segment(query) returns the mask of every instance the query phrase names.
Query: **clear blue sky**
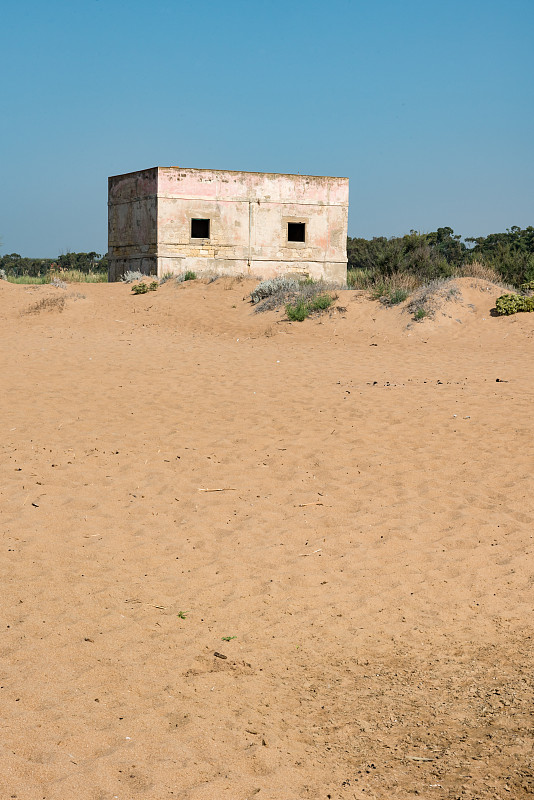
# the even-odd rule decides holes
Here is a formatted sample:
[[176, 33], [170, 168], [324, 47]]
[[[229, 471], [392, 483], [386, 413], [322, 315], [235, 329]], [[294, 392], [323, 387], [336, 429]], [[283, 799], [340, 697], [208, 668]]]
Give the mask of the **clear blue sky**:
[[203, 1], [159, 0], [15, 0], [2, 3], [0, 86], [0, 252], [52, 258], [68, 250], [105, 252], [107, 248], [107, 176], [159, 165], [349, 176], [350, 180], [350, 236], [398, 235], [413, 229], [428, 231], [447, 224], [466, 237], [534, 224], [534, 0], [332, 0]]

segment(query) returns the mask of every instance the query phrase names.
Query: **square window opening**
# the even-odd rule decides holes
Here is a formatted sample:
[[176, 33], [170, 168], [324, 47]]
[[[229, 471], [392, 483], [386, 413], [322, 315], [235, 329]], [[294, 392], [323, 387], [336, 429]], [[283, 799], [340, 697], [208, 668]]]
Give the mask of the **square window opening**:
[[210, 219], [191, 219], [191, 238], [208, 239], [210, 238]]
[[288, 230], [287, 237], [289, 242], [305, 242], [305, 230], [306, 226], [305, 223], [294, 223], [288, 222]]

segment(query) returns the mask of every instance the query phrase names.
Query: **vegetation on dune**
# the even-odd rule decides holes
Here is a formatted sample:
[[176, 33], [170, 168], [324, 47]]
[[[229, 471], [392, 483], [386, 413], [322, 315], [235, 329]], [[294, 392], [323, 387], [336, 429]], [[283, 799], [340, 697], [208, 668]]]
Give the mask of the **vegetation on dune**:
[[515, 294], [505, 294], [496, 299], [496, 310], [499, 315], [509, 315], [521, 312], [530, 312], [534, 311], [534, 297]]
[[176, 281], [177, 283], [181, 283], [187, 281], [196, 280], [197, 276], [195, 272], [188, 270], [181, 274], [176, 277]]
[[494, 233], [482, 238], [467, 237], [464, 241], [448, 226], [429, 233], [420, 233], [413, 231], [402, 237], [378, 237], [368, 240], [361, 238], [348, 238], [347, 246], [348, 262], [348, 288], [372, 290], [377, 294], [380, 283], [401, 276], [410, 276], [420, 285], [434, 279], [462, 276], [482, 277], [490, 280], [517, 285], [534, 280], [534, 227], [530, 226], [524, 229], [514, 226], [504, 233]]
[[130, 283], [134, 281], [142, 280], [145, 277], [143, 273], [137, 270], [127, 270], [124, 274], [120, 279], [121, 282]]
[[309, 278], [299, 280], [295, 278], [283, 277], [279, 277], [260, 282], [250, 294], [251, 302], [256, 306], [255, 311], [262, 312], [269, 310], [276, 310], [284, 306], [287, 318], [291, 321], [302, 321], [312, 314], [326, 310], [332, 305], [337, 296], [333, 291], [335, 287], [323, 281], [315, 281]]
[[0, 257], [0, 276], [5, 275], [4, 279], [14, 283], [40, 284], [49, 283], [56, 277], [68, 282], [107, 282], [108, 264], [107, 255], [102, 256], [96, 252], [82, 253], [69, 252], [59, 256], [55, 259], [29, 258], [23, 257], [16, 253], [8, 254]]
[[269, 310], [266, 306], [275, 307], [272, 302], [267, 304], [261, 302], [271, 297], [275, 303], [282, 305], [287, 297], [299, 289], [299, 281], [295, 279], [281, 276], [275, 278], [262, 281], [257, 285], [250, 295], [251, 302], [255, 305], [262, 304], [255, 310], [260, 311]]
[[156, 291], [159, 285], [158, 281], [153, 281], [149, 284], [145, 283], [139, 283], [132, 286], [132, 293], [137, 295], [138, 294], [143, 294], [152, 291]]
[[290, 321], [302, 321], [314, 313], [327, 310], [333, 304], [335, 297], [329, 294], [319, 294], [308, 299], [300, 298], [294, 303], [287, 304], [285, 308], [286, 314]]
[[[421, 300], [420, 291], [430, 286], [436, 297], [436, 281], [443, 283], [454, 277], [474, 277], [498, 284], [508, 291], [497, 300], [497, 312], [503, 315], [532, 310], [533, 299], [527, 296], [534, 290], [534, 228], [513, 226], [504, 233], [494, 233], [484, 237], [467, 237], [463, 239], [447, 226], [428, 233], [413, 231], [401, 237], [347, 238], [348, 265], [347, 284], [349, 289], [363, 290], [389, 307], [410, 301], [406, 306], [416, 319], [432, 316], [433, 310], [428, 301]], [[16, 253], [0, 256], [0, 278], [14, 283], [51, 284], [58, 286], [73, 282], [107, 282], [108, 258], [95, 252], [83, 253], [68, 252], [55, 259], [40, 259], [24, 258]], [[298, 277], [277, 277], [261, 281], [249, 297], [258, 312], [285, 308], [288, 319], [301, 320], [312, 314], [329, 308], [335, 298], [331, 292], [337, 287], [322, 281], [304, 280]], [[190, 270], [177, 276], [168, 274], [161, 279], [162, 284], [173, 277], [178, 283], [196, 279], [197, 275]], [[129, 271], [121, 279], [129, 284], [147, 277], [136, 271]], [[135, 294], [151, 290], [154, 282], [147, 288], [135, 288]]]

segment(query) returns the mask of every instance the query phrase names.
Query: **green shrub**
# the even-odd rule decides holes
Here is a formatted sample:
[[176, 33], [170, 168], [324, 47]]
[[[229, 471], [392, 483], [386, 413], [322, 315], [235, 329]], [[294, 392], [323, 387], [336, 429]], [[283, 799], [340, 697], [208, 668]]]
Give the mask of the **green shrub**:
[[424, 308], [420, 307], [414, 312], [413, 319], [416, 321], [422, 321], [425, 317], [430, 316], [430, 312]]
[[287, 304], [285, 309], [287, 317], [291, 321], [298, 321], [300, 322], [307, 318], [311, 312], [308, 304], [305, 300], [300, 300], [293, 304]]
[[534, 297], [527, 297], [515, 294], [505, 294], [496, 299], [496, 308], [498, 315], [509, 315], [521, 312], [530, 312], [534, 311]]
[[405, 301], [408, 298], [409, 294], [408, 292], [402, 289], [391, 290], [388, 299], [390, 305], [395, 305]]
[[323, 311], [329, 308], [334, 301], [334, 297], [328, 294], [321, 294], [309, 299], [299, 298], [294, 304], [288, 303], [285, 308], [287, 317], [291, 321], [297, 321], [301, 322], [313, 313]]
[[176, 276], [176, 283], [181, 283], [186, 281], [195, 280], [197, 277], [196, 273], [192, 271], [189, 270]]
[[409, 292], [404, 289], [399, 288], [386, 290], [384, 284], [379, 285], [375, 286], [373, 292], [371, 293], [372, 299], [380, 299], [381, 303], [387, 306], [394, 305], [404, 302], [409, 296]]
[[309, 304], [310, 306], [311, 312], [325, 310], [329, 308], [332, 304], [334, 299], [331, 295], [323, 294], [324, 295], [319, 295], [312, 299]]
[[132, 293], [137, 295], [147, 293], [149, 290], [149, 286], [145, 283], [140, 283], [133, 286], [132, 287]]

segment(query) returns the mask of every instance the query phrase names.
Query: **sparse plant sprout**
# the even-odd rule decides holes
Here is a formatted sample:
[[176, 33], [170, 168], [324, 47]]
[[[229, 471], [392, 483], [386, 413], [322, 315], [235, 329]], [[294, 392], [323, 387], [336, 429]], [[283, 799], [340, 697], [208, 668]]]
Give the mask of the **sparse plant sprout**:
[[430, 312], [425, 309], [426, 308], [420, 307], [414, 312], [413, 319], [416, 321], [421, 321], [425, 318], [429, 316]]
[[405, 308], [406, 311], [413, 315], [414, 320], [419, 321], [427, 317], [434, 317], [435, 313], [439, 310], [443, 303], [449, 301], [460, 301], [462, 296], [459, 288], [451, 277], [446, 279], [436, 279], [431, 281], [418, 289], [413, 295]]
[[229, 642], [232, 640], [237, 638], [237, 636], [225, 636], [221, 637], [221, 639], [222, 641]]
[[177, 615], [180, 619], [185, 620], [190, 612], [188, 611], [179, 611], [177, 614]]
[[186, 282], [184, 281], [196, 280], [197, 276], [195, 272], [188, 270], [183, 273], [179, 274], [176, 278], [176, 282], [179, 283]]
[[385, 305], [395, 305], [399, 304], [403, 302], [407, 299], [409, 295], [408, 291], [398, 288], [396, 289], [391, 289], [387, 295], [380, 297], [380, 301]]
[[411, 294], [421, 285], [420, 280], [415, 276], [408, 273], [395, 273], [390, 275], [376, 277], [374, 281], [369, 287], [370, 294], [372, 299], [378, 300], [385, 305], [394, 305], [404, 301]]

